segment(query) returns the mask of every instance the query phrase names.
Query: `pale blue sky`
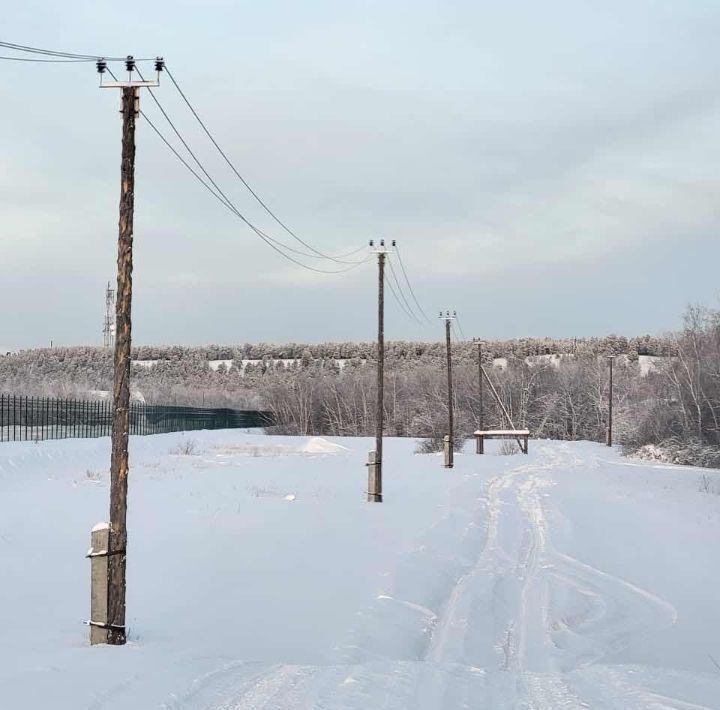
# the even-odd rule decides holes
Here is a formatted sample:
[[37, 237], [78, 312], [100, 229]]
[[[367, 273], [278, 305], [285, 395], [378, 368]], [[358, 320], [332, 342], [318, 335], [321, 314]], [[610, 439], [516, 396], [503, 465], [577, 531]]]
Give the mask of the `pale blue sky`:
[[[421, 302], [431, 317], [441, 308], [457, 308], [468, 336], [499, 337], [659, 332], [676, 327], [687, 302], [717, 305], [720, 213], [720, 99], [717, 91], [720, 2], [639, 0], [628, 2], [246, 2], [60, 3], [44, 0], [4, 9], [0, 40], [82, 53], [165, 57], [176, 78], [248, 180], [299, 235], [331, 253], [348, 250], [380, 236], [398, 240]], [[114, 277], [119, 185], [120, 122], [116, 90], [98, 90], [93, 65], [29, 65], [0, 61], [0, 342], [4, 347], [102, 342], [103, 285]], [[370, 264], [344, 276], [311, 275], [283, 261], [202, 190], [140, 121], [138, 127], [134, 339], [137, 344], [371, 339], [374, 332], [375, 267]], [[168, 81], [157, 94], [237, 206], [273, 234], [281, 236], [215, 155]], [[442, 326], [418, 327], [388, 302], [389, 338], [440, 339]], [[147, 95], [142, 107], [163, 125]]]

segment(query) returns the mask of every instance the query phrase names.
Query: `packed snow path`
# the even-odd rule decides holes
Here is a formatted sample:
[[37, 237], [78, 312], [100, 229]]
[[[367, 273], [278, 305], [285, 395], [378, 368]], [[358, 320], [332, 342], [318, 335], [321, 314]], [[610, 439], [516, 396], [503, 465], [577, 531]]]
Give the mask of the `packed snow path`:
[[719, 574], [715, 562], [720, 519], [720, 474], [627, 461], [605, 447], [583, 443], [534, 442], [529, 456], [460, 455], [452, 472], [441, 468], [439, 457], [414, 455], [412, 441], [387, 441], [385, 504], [363, 503], [367, 439], [312, 440], [209, 432], [134, 440], [130, 496], [129, 599], [130, 644], [124, 648], [86, 647], [87, 564], [82, 558], [90, 528], [107, 506], [106, 442], [51, 442], [0, 447], [0, 563], [9, 572], [0, 595], [0, 706], [11, 708], [127, 708], [284, 710], [289, 708], [419, 710], [466, 708], [557, 710], [566, 708], [677, 709], [720, 708], [720, 633]]

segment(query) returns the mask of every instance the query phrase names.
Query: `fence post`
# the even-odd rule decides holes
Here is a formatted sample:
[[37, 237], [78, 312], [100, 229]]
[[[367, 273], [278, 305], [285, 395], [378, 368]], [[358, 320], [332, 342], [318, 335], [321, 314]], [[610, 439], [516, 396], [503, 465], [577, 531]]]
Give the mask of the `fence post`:
[[90, 617], [89, 623], [90, 627], [90, 645], [107, 643], [108, 637], [108, 578], [109, 524], [105, 522], [100, 522], [91, 531], [91, 544], [88, 556], [91, 561], [91, 594]]

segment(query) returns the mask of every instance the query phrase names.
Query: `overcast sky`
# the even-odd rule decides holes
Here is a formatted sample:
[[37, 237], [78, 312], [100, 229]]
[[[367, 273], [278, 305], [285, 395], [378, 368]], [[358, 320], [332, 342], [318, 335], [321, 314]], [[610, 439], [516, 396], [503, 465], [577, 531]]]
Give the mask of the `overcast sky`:
[[[388, 301], [387, 336], [392, 339], [441, 339], [438, 309], [457, 309], [467, 337], [571, 336], [656, 333], [677, 327], [686, 303], [718, 304], [720, 250], [720, 103], [717, 38], [720, 34], [720, 4], [715, 0], [550, 1], [394, 2], [158, 0], [142, 4], [33, 0], [4, 8], [0, 40], [81, 53], [164, 57], [176, 79], [247, 180], [297, 234], [320, 249], [337, 253], [360, 247], [370, 238], [397, 239], [417, 295], [433, 325], [418, 327]], [[105, 283], [115, 278], [121, 122], [117, 89], [98, 90], [94, 66], [0, 62], [0, 345], [15, 347], [55, 344], [101, 344]], [[195, 182], [141, 119], [138, 124], [133, 323], [135, 344], [276, 341], [367, 340], [374, 336], [376, 269], [373, 261], [345, 275], [312, 274], [281, 259]], [[274, 236], [286, 239], [217, 156], [166, 76], [157, 95], [212, 174], [245, 214]], [[162, 118], [145, 92], [141, 106], [164, 131]]]

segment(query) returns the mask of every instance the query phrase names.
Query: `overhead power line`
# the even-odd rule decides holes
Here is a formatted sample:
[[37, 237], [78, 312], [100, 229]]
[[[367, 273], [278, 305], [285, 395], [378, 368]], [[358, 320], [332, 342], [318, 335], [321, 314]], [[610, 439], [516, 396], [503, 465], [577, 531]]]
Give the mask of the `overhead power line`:
[[[391, 276], [394, 281], [396, 287], [399, 295], [403, 302], [405, 307], [403, 309], [410, 318], [419, 324], [423, 325], [422, 321], [418, 318], [405, 295], [402, 285], [398, 278], [392, 263], [392, 259], [388, 260], [390, 268]], [[391, 290], [394, 294], [394, 288], [389, 283]]]
[[[320, 273], [343, 273], [366, 263], [370, 258], [357, 261], [345, 261], [350, 257], [357, 255], [366, 248], [361, 247], [339, 256], [330, 256], [316, 249], [293, 233], [268, 207], [240, 174], [211, 134], [173, 76], [168, 72], [172, 82], [212, 142], [236, 175], [270, 216], [286, 231], [312, 253], [303, 252], [269, 235], [249, 221], [237, 208], [207, 171], [178, 130], [152, 91], [150, 91], [152, 98], [182, 144], [207, 180], [202, 178], [177, 151], [143, 112], [140, 113], [163, 142], [202, 185], [227, 208], [240, 219], [267, 244], [285, 258], [303, 268]], [[107, 62], [124, 62], [132, 57], [113, 57], [67, 52], [7, 42], [0, 40], [0, 47], [13, 51], [37, 56], [28, 57], [0, 56], [0, 60], [47, 63], [79, 63], [95, 61], [102, 62], [105, 67]], [[292, 253], [305, 258], [326, 259], [342, 264], [348, 264], [347, 268], [329, 270], [312, 267], [292, 257]], [[136, 62], [155, 61], [158, 58], [141, 58], [132, 60], [134, 66]], [[115, 81], [118, 80], [108, 66], [108, 71]], [[138, 69], [139, 77], [143, 80], [142, 75]]]
[[461, 342], [460, 336], [458, 334], [457, 330], [455, 326], [455, 322], [452, 322], [451, 325], [452, 333], [457, 343], [460, 344]]
[[[259, 236], [268, 243], [273, 243], [278, 247], [292, 253], [309, 258], [330, 258], [318, 253], [314, 254], [306, 254], [269, 235], [264, 231], [258, 228], [242, 215], [206, 169], [181, 134], [153, 91], [149, 89], [150, 96], [167, 121], [173, 131], [197, 165], [216, 190], [232, 208], [235, 213]], [[291, 259], [295, 263], [321, 273], [341, 273], [350, 269], [340, 269], [332, 270], [318, 269], [302, 264], [295, 259]], [[366, 262], [363, 261], [349, 261], [334, 258], [331, 260], [341, 263], [356, 266]], [[138, 68], [138, 74], [143, 81], [142, 74]], [[361, 250], [356, 250], [350, 254], [357, 253]]]
[[390, 280], [386, 276], [385, 283], [389, 288], [397, 304], [402, 311], [412, 320], [417, 320], [406, 308], [403, 304], [397, 293]]
[[0, 56], [0, 60], [23, 62], [55, 63], [83, 63], [96, 61], [93, 59], [63, 58], [36, 58], [24, 57], [4, 56]]
[[429, 325], [433, 322], [429, 318], [420, 304], [415, 294], [415, 292], [410, 281], [399, 250], [396, 247], [396, 252], [400, 266], [409, 290], [412, 298], [427, 324]]
[[339, 261], [342, 259], [325, 254], [308, 243], [300, 237], [281, 220], [275, 213], [261, 198], [240, 173], [213, 136], [175, 79], [172, 73], [166, 66], [165, 69], [168, 76], [178, 92], [208, 137], [232, 171], [254, 198], [262, 207], [271, 218], [286, 232], [304, 246], [320, 256], [333, 261]]
[[[222, 204], [244, 223], [274, 250], [288, 260], [297, 265], [314, 272], [327, 274], [344, 273], [368, 262], [370, 257], [362, 261], [356, 262], [346, 268], [331, 270], [321, 269], [305, 264], [282, 250], [290, 248], [266, 234], [252, 223], [240, 212], [212, 178], [183, 138], [165, 111], [159, 107], [180, 140], [206, 177], [207, 181], [186, 161], [151, 120], [145, 112], [141, 111], [141, 115], [163, 142], [190, 173]], [[111, 76], [116, 79], [112, 71], [107, 69]]]
[[223, 206], [240, 219], [272, 248], [284, 257], [297, 265], [315, 272], [328, 274], [343, 273], [354, 269], [370, 261], [371, 257], [345, 268], [333, 270], [318, 269], [300, 262], [282, 251], [281, 244], [268, 235], [265, 234], [251, 223], [235, 208], [233, 204], [225, 199], [221, 193], [216, 192], [210, 184], [200, 176], [172, 145], [146, 114], [141, 111], [141, 115], [148, 124], [168, 148], [182, 164]]
[[[19, 44], [7, 42], [0, 40], [0, 46], [11, 50], [26, 53], [42, 55], [87, 61], [94, 61], [100, 59], [107, 61], [124, 61], [127, 57], [111, 57], [100, 55], [81, 54], [40, 48]], [[136, 58], [135, 61], [154, 61], [156, 58]]]
[[466, 339], [460, 320], [456, 313], [456, 319], [457, 325], [463, 340], [467, 340], [467, 337]]

